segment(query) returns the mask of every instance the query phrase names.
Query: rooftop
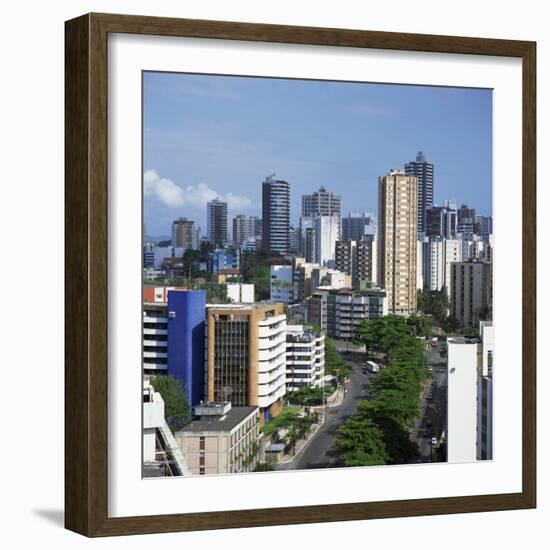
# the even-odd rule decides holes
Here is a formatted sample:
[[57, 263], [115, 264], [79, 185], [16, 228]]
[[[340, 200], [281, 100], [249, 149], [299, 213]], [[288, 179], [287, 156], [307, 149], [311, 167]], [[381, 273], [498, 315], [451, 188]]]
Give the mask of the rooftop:
[[193, 420], [176, 433], [186, 433], [213, 432], [226, 432], [230, 431], [251, 415], [258, 412], [258, 407], [247, 406], [249, 407], [232, 407], [226, 414], [219, 416], [210, 415], [201, 417]]

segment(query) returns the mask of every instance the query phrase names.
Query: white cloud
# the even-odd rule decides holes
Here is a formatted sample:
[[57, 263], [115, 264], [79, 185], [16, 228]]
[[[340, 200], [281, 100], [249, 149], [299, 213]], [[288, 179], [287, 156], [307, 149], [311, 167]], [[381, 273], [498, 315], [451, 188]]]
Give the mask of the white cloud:
[[191, 185], [182, 188], [171, 180], [166, 178], [161, 178], [155, 170], [147, 170], [144, 175], [144, 193], [145, 197], [153, 197], [165, 205], [171, 208], [176, 208], [185, 205], [196, 208], [204, 208], [207, 202], [211, 201], [217, 197], [227, 202], [229, 209], [248, 209], [255, 208], [250, 198], [242, 195], [237, 195], [230, 192], [226, 194], [219, 193], [214, 189], [204, 183], [199, 183], [195, 186]]
[[183, 190], [171, 180], [164, 178], [160, 178], [155, 170], [147, 170], [144, 175], [144, 193], [145, 197], [155, 197], [160, 201], [169, 207], [178, 207], [185, 204]]

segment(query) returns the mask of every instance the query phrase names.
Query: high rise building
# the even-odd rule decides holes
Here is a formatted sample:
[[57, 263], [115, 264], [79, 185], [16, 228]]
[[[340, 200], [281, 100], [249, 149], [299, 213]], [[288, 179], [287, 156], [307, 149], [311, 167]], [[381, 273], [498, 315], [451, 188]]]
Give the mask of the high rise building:
[[488, 238], [493, 232], [493, 221], [492, 216], [486, 216], [476, 215], [475, 233], [479, 236], [484, 240], [488, 240]]
[[423, 281], [423, 285], [426, 290], [435, 291], [439, 291], [444, 285], [444, 256], [445, 242], [443, 238], [439, 237], [427, 237], [423, 239], [422, 256], [422, 263], [423, 269], [422, 273]]
[[316, 262], [315, 255], [315, 218], [311, 217], [300, 217], [299, 242], [299, 248], [302, 255], [307, 262]]
[[323, 266], [333, 267], [335, 256], [335, 246], [338, 239], [339, 231], [339, 219], [335, 216], [327, 216], [321, 215], [314, 218], [315, 255], [314, 261]]
[[476, 221], [476, 212], [474, 208], [469, 208], [466, 204], [462, 204], [457, 213], [457, 229], [458, 233], [462, 235], [463, 240], [467, 241], [471, 241], [473, 239], [474, 229]]
[[276, 180], [274, 174], [267, 177], [262, 184], [262, 250], [273, 251], [283, 254], [287, 253], [290, 245], [289, 240], [290, 212], [290, 188], [288, 182], [281, 180]]
[[358, 288], [361, 282], [367, 282], [372, 284], [376, 284], [377, 270], [376, 262], [377, 244], [372, 235], [367, 235], [368, 240], [353, 241], [337, 241], [335, 248], [335, 265], [336, 269], [350, 275], [354, 288]]
[[341, 214], [341, 197], [331, 192], [326, 191], [325, 187], [321, 186], [319, 190], [311, 194], [302, 196], [302, 216], [306, 217], [327, 216], [335, 216], [340, 220]]
[[228, 242], [227, 223], [227, 203], [217, 198], [207, 203], [207, 232], [208, 241], [217, 247], [223, 247]]
[[233, 218], [233, 241], [235, 245], [240, 245], [252, 237], [261, 237], [261, 221], [258, 217], [239, 214]]
[[350, 212], [347, 216], [342, 218], [342, 230], [341, 241], [359, 241], [374, 237], [376, 235], [377, 223], [376, 217], [372, 213], [368, 212], [358, 213]]
[[388, 175], [379, 178], [379, 183], [378, 248], [379, 256], [378, 267], [379, 271], [378, 284], [387, 291], [388, 310], [390, 313], [408, 315], [416, 310], [417, 273], [417, 231], [418, 199], [417, 195], [418, 181], [415, 176], [410, 176], [401, 170], [391, 170]]
[[433, 164], [427, 162], [423, 153], [419, 151], [416, 156], [416, 160], [410, 162], [405, 165], [405, 174], [409, 176], [413, 176], [417, 178], [418, 191], [417, 192], [417, 206], [418, 210], [417, 217], [417, 229], [419, 234], [425, 233], [426, 217], [426, 210], [433, 205], [434, 166]]
[[192, 249], [197, 249], [199, 245], [200, 235], [198, 226], [196, 228], [194, 221], [186, 218], [179, 218], [173, 221], [171, 234], [172, 238], [172, 247], [181, 248], [185, 250]]
[[492, 267], [490, 262], [468, 261], [451, 263], [450, 291], [451, 315], [462, 325], [476, 325], [480, 319], [488, 319], [492, 305]]
[[432, 206], [426, 210], [425, 236], [430, 237], [439, 237], [449, 239], [454, 239], [457, 235], [457, 210], [446, 207]]
[[282, 303], [257, 303], [246, 304], [211, 305], [207, 307], [207, 400], [212, 401], [230, 401], [233, 407], [254, 406], [260, 407], [260, 423], [267, 421], [281, 412], [286, 388], [286, 318]]

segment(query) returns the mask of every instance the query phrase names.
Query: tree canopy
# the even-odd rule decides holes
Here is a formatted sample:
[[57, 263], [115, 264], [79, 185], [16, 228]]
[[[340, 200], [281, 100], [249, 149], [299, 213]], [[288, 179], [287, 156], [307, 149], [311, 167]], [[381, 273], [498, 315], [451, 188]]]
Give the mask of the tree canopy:
[[362, 400], [358, 406], [358, 413], [349, 419], [340, 430], [336, 445], [345, 464], [349, 466], [380, 464], [400, 464], [409, 462], [418, 455], [418, 446], [410, 441], [409, 434], [411, 425], [418, 416], [422, 384], [431, 376], [426, 363], [423, 346], [416, 336], [432, 327], [417, 316], [408, 317], [387, 316], [377, 319], [364, 321], [357, 330], [355, 339], [356, 343], [365, 345], [368, 353], [383, 353], [386, 357], [386, 366], [374, 377], [369, 387], [369, 400]]
[[151, 384], [156, 392], [160, 393], [165, 405], [165, 419], [173, 433], [179, 430], [190, 421], [190, 409], [182, 382], [169, 375], [158, 375], [150, 379]]

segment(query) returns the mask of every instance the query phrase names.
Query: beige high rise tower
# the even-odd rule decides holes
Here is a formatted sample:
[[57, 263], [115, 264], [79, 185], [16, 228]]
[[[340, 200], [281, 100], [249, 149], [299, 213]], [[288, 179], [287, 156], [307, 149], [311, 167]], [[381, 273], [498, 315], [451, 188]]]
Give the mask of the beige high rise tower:
[[388, 314], [407, 315], [416, 310], [417, 244], [418, 188], [418, 179], [414, 176], [407, 176], [403, 170], [391, 170], [388, 175], [379, 178], [379, 243], [378, 282], [381, 287], [386, 289], [388, 304]]

